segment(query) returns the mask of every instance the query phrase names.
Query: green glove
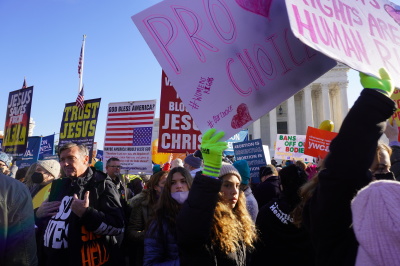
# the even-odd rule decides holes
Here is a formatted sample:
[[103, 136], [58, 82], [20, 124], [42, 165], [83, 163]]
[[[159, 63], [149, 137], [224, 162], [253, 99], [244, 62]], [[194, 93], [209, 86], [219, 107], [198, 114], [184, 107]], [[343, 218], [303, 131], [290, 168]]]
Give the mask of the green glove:
[[228, 144], [225, 142], [219, 142], [219, 140], [226, 134], [222, 131], [214, 135], [217, 129], [210, 129], [202, 136], [201, 150], [204, 162], [204, 167], [203, 174], [206, 175], [218, 178], [220, 170], [222, 163], [222, 152], [226, 149]]
[[392, 97], [391, 96], [394, 91], [394, 85], [391, 80], [389, 75], [385, 69], [380, 67], [379, 72], [381, 79], [370, 76], [360, 72], [360, 80], [363, 87], [366, 88], [375, 89], [388, 96], [388, 97]]

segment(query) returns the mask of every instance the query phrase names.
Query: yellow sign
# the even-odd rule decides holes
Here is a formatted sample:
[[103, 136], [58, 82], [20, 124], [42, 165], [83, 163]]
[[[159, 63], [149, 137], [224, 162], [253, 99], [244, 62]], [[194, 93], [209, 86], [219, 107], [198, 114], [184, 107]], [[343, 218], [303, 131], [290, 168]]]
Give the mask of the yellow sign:
[[33, 205], [33, 209], [35, 209], [39, 207], [43, 202], [45, 200], [49, 197], [51, 186], [52, 184], [50, 183], [44, 187], [33, 197], [32, 201]]

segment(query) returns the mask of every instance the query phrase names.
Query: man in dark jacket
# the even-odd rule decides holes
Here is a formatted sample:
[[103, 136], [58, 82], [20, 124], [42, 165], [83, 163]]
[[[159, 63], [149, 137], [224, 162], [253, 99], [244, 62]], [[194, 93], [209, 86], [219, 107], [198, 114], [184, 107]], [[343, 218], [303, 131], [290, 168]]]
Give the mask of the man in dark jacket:
[[257, 185], [254, 189], [253, 193], [257, 201], [260, 210], [265, 204], [266, 204], [274, 198], [278, 198], [281, 192], [280, 181], [279, 177], [276, 170], [274, 166], [268, 165], [260, 168], [260, 177], [261, 183]]
[[44, 237], [45, 261], [46, 265], [116, 265], [121, 258], [116, 242], [115, 236], [120, 234], [124, 231], [123, 213], [117, 189], [109, 177], [105, 174], [89, 167], [88, 163], [89, 159], [88, 150], [85, 146], [72, 143], [67, 143], [59, 149], [60, 164], [65, 177], [59, 180], [53, 181], [48, 204], [41, 207], [36, 213], [36, 217], [51, 216], [45, 230]]

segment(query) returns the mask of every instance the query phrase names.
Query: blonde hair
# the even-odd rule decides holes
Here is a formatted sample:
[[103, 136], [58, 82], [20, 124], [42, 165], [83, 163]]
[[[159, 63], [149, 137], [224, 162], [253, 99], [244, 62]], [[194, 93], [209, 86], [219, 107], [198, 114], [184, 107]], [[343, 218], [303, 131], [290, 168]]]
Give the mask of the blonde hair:
[[248, 212], [246, 206], [246, 200], [244, 192], [240, 191], [237, 203], [233, 209], [223, 202], [221, 193], [214, 213], [214, 215], [211, 230], [211, 241], [212, 245], [217, 247], [226, 254], [231, 253], [236, 251], [243, 242], [249, 249], [254, 249], [254, 243], [257, 238], [257, 233], [255, 225]]

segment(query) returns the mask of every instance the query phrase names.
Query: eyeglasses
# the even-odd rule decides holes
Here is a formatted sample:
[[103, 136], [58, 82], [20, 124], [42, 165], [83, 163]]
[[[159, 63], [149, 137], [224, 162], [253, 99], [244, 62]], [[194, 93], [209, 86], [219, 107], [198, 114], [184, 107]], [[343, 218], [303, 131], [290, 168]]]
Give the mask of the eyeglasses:
[[107, 167], [116, 168], [121, 168], [121, 166], [109, 166]]

